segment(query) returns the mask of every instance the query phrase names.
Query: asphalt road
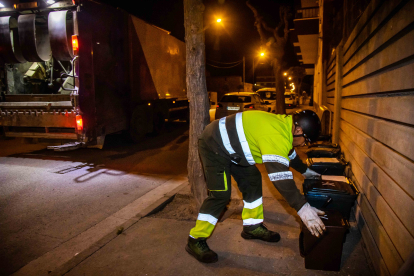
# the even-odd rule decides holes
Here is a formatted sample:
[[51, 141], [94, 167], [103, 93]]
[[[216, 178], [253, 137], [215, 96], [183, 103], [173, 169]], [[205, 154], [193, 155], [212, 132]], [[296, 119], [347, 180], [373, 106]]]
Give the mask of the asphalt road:
[[134, 144], [122, 135], [108, 135], [103, 149], [80, 149], [68, 152], [56, 152], [45, 149], [46, 144], [24, 144], [20, 139], [0, 140], [0, 275], [9, 275], [41, 256], [93, 227], [132, 202], [167, 182], [176, 176], [187, 174], [188, 135], [188, 124], [175, 122], [167, 133], [154, 137], [149, 137], [140, 144]]

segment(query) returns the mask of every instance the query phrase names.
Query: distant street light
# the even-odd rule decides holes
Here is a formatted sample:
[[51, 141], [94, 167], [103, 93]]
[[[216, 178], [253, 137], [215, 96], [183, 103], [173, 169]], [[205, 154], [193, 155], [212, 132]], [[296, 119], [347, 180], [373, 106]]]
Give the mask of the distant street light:
[[[259, 56], [253, 56], [253, 82], [256, 87], [255, 78], [255, 57], [258, 57], [259, 60], [260, 58], [265, 56], [265, 53], [264, 52], [260, 52]], [[258, 60], [257, 65], [259, 62]]]
[[221, 21], [220, 17], [218, 20], [217, 18], [217, 22], [220, 23]]
[[291, 80], [291, 77], [289, 77], [288, 80]]
[[288, 74], [285, 72], [284, 75], [285, 76]]

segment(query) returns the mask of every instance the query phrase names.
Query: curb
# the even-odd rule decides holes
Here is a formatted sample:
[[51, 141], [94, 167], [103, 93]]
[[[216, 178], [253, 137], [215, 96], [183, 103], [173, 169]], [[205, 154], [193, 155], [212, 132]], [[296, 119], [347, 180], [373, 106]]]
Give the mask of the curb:
[[55, 270], [49, 273], [48, 275], [53, 276], [57, 276], [64, 275], [96, 252], [114, 239], [119, 235], [139, 221], [143, 218], [150, 215], [155, 213], [163, 209], [166, 205], [172, 201], [177, 193], [186, 186], [189, 185], [187, 181], [171, 191], [167, 193], [161, 198], [137, 214], [135, 218], [130, 219], [124, 223], [120, 225], [114, 230], [101, 239], [90, 246], [89, 248], [73, 257], [70, 261], [66, 262]]
[[[151, 203], [132, 217], [123, 221], [121, 224], [116, 224], [123, 219], [115, 220], [115, 225], [110, 226], [112, 229], [100, 239], [92, 243], [80, 252], [75, 254], [67, 260], [62, 262], [61, 264], [57, 263], [57, 267], [53, 268], [53, 264], [48, 263], [48, 259], [52, 259], [57, 262], [64, 257], [59, 256], [59, 254], [54, 254], [57, 248], [30, 262], [11, 275], [51, 275], [55, 276], [60, 275], [64, 275], [97, 251], [113, 240], [123, 232], [145, 217], [157, 212], [163, 208], [174, 199], [175, 195], [182, 189], [188, 185], [188, 180], [182, 181], [183, 179], [179, 177], [171, 179], [165, 183], [177, 181], [178, 178], [178, 186], [167, 192], [163, 196]], [[71, 242], [82, 234], [67, 241], [60, 246], [64, 247], [61, 251], [67, 254], [67, 251], [76, 252], [75, 247]], [[139, 197], [136, 201], [140, 201]], [[51, 266], [47, 269], [47, 265]]]

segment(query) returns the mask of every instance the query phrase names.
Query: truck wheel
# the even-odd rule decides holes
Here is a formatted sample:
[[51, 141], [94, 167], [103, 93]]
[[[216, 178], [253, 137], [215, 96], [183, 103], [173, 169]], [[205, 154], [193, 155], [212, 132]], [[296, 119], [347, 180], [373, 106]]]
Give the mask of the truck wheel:
[[153, 132], [154, 134], [158, 134], [162, 133], [165, 129], [165, 118], [162, 112], [159, 112], [154, 115], [153, 126]]
[[139, 142], [143, 140], [146, 134], [152, 131], [152, 123], [148, 123], [152, 121], [152, 110], [150, 110], [145, 106], [137, 106], [134, 110], [132, 116], [131, 115], [130, 130], [130, 135], [131, 139], [135, 142]]

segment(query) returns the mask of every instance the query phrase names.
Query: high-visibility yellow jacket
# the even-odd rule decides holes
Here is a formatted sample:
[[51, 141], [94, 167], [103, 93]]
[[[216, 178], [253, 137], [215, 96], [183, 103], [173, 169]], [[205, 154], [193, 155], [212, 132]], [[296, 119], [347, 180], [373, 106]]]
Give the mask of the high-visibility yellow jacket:
[[270, 179], [279, 191], [285, 198], [292, 207], [298, 210], [306, 203], [304, 196], [300, 194], [293, 179], [293, 174], [289, 169], [289, 165], [301, 173], [306, 171], [306, 165], [302, 162], [292, 146], [293, 137], [292, 130], [292, 116], [288, 115], [278, 115], [261, 111], [246, 111], [246, 112], [234, 114], [215, 121], [206, 127], [201, 138], [205, 140], [211, 149], [220, 155], [231, 160], [234, 164], [242, 166], [249, 166], [258, 163], [264, 163]]

